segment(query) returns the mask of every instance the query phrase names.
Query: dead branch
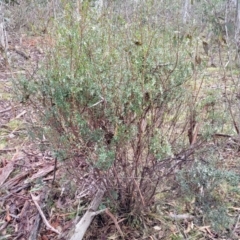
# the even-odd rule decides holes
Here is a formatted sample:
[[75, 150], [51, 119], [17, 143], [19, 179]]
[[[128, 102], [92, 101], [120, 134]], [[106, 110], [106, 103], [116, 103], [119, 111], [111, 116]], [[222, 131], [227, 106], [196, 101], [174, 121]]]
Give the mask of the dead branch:
[[232, 234], [234, 234], [238, 226], [238, 225], [240, 218], [240, 214], [239, 214], [236, 222], [234, 228], [232, 232]]
[[105, 211], [108, 216], [112, 219], [114, 223], [122, 238], [124, 239], [124, 235], [119, 225], [117, 220], [111, 212], [107, 209]]
[[9, 107], [5, 109], [0, 111], [0, 114], [7, 112], [13, 109], [11, 108], [13, 107]]
[[34, 224], [30, 233], [29, 239], [33, 240], [37, 240], [38, 238], [38, 232], [40, 227], [41, 221], [40, 213], [39, 215], [38, 213], [36, 217], [35, 215]]
[[19, 192], [20, 191], [25, 188], [27, 188], [32, 184], [28, 183], [26, 184], [25, 184], [22, 186], [13, 191], [10, 192], [12, 193], [10, 193], [5, 196], [1, 198], [0, 197], [0, 201], [4, 200], [8, 198], [12, 195]]
[[9, 152], [16, 151], [16, 148], [9, 148], [7, 149], [0, 149], [0, 153], [4, 153]]
[[41, 214], [42, 219], [45, 224], [47, 228], [54, 232], [58, 234], [60, 234], [60, 232], [51, 226], [47, 220], [37, 201], [38, 201], [39, 198], [35, 196], [32, 194], [31, 195], [32, 199], [39, 212], [40, 216]]
[[105, 190], [99, 189], [96, 195], [92, 201], [89, 208], [76, 226], [73, 234], [70, 240], [79, 240], [83, 239], [84, 235], [92, 221], [94, 217], [95, 216], [103, 212], [105, 212], [106, 209], [98, 211], [97, 210], [102, 200]]
[[38, 171], [37, 173], [33, 174], [31, 178], [30, 177], [30, 181], [32, 181], [37, 178], [38, 178], [42, 177], [41, 178], [45, 176], [54, 170], [54, 166], [50, 166], [48, 165]]

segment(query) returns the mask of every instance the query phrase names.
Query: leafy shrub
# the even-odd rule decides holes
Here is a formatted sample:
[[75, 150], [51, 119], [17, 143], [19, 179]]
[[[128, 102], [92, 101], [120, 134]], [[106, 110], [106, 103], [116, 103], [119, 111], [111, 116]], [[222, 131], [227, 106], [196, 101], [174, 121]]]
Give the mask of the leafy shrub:
[[[54, 151], [60, 151], [63, 158], [71, 158], [82, 153], [87, 163], [107, 189], [107, 193], [116, 211], [133, 215], [140, 212], [154, 201], [154, 196], [162, 177], [172, 171], [171, 158], [189, 145], [187, 138], [188, 92], [186, 87], [197, 67], [190, 54], [185, 41], [180, 42], [172, 27], [164, 30], [148, 21], [148, 15], [147, 7], [154, 8], [151, 1], [133, 11], [131, 21], [124, 15], [113, 11], [110, 7], [100, 16], [93, 11], [86, 2], [76, 10], [74, 5], [66, 4], [64, 14], [60, 22], [56, 22], [55, 33], [52, 37], [55, 41], [54, 49], [50, 49], [46, 63], [38, 73], [38, 77], [19, 82], [18, 87], [30, 103], [35, 107], [42, 122], [42, 127], [40, 131], [50, 142]], [[141, 10], [146, 12], [145, 21], [138, 14]], [[75, 168], [74, 173], [77, 177], [84, 170]], [[117, 197], [112, 197], [111, 191], [117, 193]], [[166, 163], [165, 168], [159, 168], [162, 163]], [[66, 165], [70, 163], [66, 159]]]

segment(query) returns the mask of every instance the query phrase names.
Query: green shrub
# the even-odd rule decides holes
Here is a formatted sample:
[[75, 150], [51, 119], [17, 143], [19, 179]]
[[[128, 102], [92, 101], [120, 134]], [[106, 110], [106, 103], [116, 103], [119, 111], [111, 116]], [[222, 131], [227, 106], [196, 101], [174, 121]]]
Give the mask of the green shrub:
[[[172, 26], [164, 28], [157, 27], [150, 21], [142, 21], [141, 15], [134, 11], [130, 22], [126, 16], [108, 9], [98, 17], [86, 3], [79, 9], [81, 17], [75, 17], [74, 7], [69, 2], [65, 7], [65, 13], [60, 22], [55, 22], [55, 33], [52, 37], [55, 41], [55, 45], [49, 52], [46, 64], [38, 71], [38, 77], [19, 82], [18, 87], [30, 103], [35, 107], [42, 122], [42, 133], [50, 142], [54, 151], [60, 151], [63, 158], [70, 158], [75, 154], [83, 154], [90, 167], [96, 171], [98, 177], [107, 188], [107, 192], [116, 211], [133, 215], [139, 213], [153, 201], [156, 190], [162, 178], [159, 163], [171, 161], [169, 159], [188, 145], [186, 123], [189, 102], [187, 84], [191, 79], [192, 73], [197, 71], [197, 67], [189, 52], [195, 50], [194, 43], [190, 51], [187, 41], [179, 41]], [[146, 10], [153, 7], [150, 0], [143, 10], [139, 7], [136, 11]], [[111, 192], [117, 192], [117, 198], [112, 198]], [[80, 175], [82, 170], [73, 172]], [[171, 166], [166, 172], [172, 170]], [[146, 19], [151, 15], [145, 15]]]

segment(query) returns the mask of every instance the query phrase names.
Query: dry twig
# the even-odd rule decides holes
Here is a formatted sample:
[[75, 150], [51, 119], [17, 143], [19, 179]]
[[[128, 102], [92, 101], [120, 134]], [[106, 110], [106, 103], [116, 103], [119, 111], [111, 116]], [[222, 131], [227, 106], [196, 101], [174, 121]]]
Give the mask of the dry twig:
[[76, 226], [74, 230], [74, 232], [71, 238], [69, 239], [74, 240], [81, 240], [85, 234], [94, 217], [95, 216], [103, 212], [105, 212], [105, 209], [97, 211], [98, 208], [102, 200], [105, 190], [103, 190], [99, 189], [96, 195], [92, 201], [88, 209], [80, 221]]
[[105, 211], [108, 216], [112, 219], [114, 223], [122, 238], [124, 239], [124, 235], [119, 225], [117, 220], [111, 212], [107, 209]]
[[239, 213], [236, 223], [232, 232], [233, 235], [236, 230], [237, 229], [240, 218], [240, 214]]
[[42, 219], [45, 224], [47, 228], [54, 232], [58, 234], [60, 234], [60, 232], [51, 226], [47, 220], [37, 201], [38, 201], [39, 197], [37, 197], [32, 194], [31, 195], [32, 199], [39, 212], [40, 216], [41, 214]]

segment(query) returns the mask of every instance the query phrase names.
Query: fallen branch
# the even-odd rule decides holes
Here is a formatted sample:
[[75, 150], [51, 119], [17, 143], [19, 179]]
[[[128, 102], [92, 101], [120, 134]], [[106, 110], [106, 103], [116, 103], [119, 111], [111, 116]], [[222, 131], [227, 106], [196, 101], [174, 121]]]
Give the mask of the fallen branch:
[[9, 107], [5, 109], [0, 111], [0, 114], [3, 113], [10, 111], [12, 108], [13, 107]]
[[40, 227], [41, 221], [40, 213], [39, 215], [38, 213], [36, 217], [35, 215], [34, 224], [31, 230], [30, 235], [28, 239], [35, 240], [39, 239], [38, 238], [38, 234], [39, 236], [38, 232]]
[[73, 234], [70, 240], [82, 240], [84, 235], [92, 221], [95, 216], [103, 212], [105, 212], [106, 209], [101, 210], [97, 211], [98, 208], [101, 202], [105, 191], [100, 189], [99, 189], [96, 195], [92, 201], [89, 208], [76, 226]]
[[32, 181], [37, 178], [38, 178], [42, 177], [41, 178], [45, 176], [54, 170], [54, 166], [48, 165], [38, 171], [37, 173], [33, 174], [29, 180]]
[[238, 226], [238, 224], [240, 219], [240, 215], [239, 213], [236, 223], [232, 232], [232, 234], [234, 234]]
[[[0, 228], [0, 233], [5, 229], [6, 229], [9, 223], [8, 221], [4, 221]], [[2, 223], [2, 222], [1, 221], [1, 223]]]
[[60, 232], [51, 226], [47, 220], [39, 205], [37, 201], [38, 201], [39, 198], [31, 194], [32, 199], [39, 212], [40, 216], [41, 214], [42, 219], [45, 224], [47, 228], [54, 232], [58, 234], [60, 234]]
[[30, 59], [30, 55], [21, 50], [16, 49], [15, 47], [14, 49], [11, 50], [13, 50], [18, 54], [24, 58], [26, 60]]
[[2, 153], [6, 154], [5, 153], [9, 152], [16, 151], [16, 148], [9, 148], [7, 149], [0, 149], [0, 154]]
[[27, 171], [23, 172], [18, 175], [16, 175], [16, 176], [5, 183], [3, 184], [5, 185], [1, 186], [9, 190], [15, 186], [20, 182], [23, 180], [25, 180], [25, 179], [32, 170], [25, 170]]
[[32, 184], [28, 183], [24, 185], [15, 190], [10, 192], [9, 194], [5, 196], [0, 198], [0, 201], [4, 200], [8, 198], [12, 195], [19, 192], [20, 191], [25, 188], [27, 188]]
[[107, 209], [105, 210], [107, 211], [105, 211], [108, 216], [112, 219], [114, 223], [122, 238], [124, 239], [124, 235], [119, 225], [117, 220], [111, 212]]

